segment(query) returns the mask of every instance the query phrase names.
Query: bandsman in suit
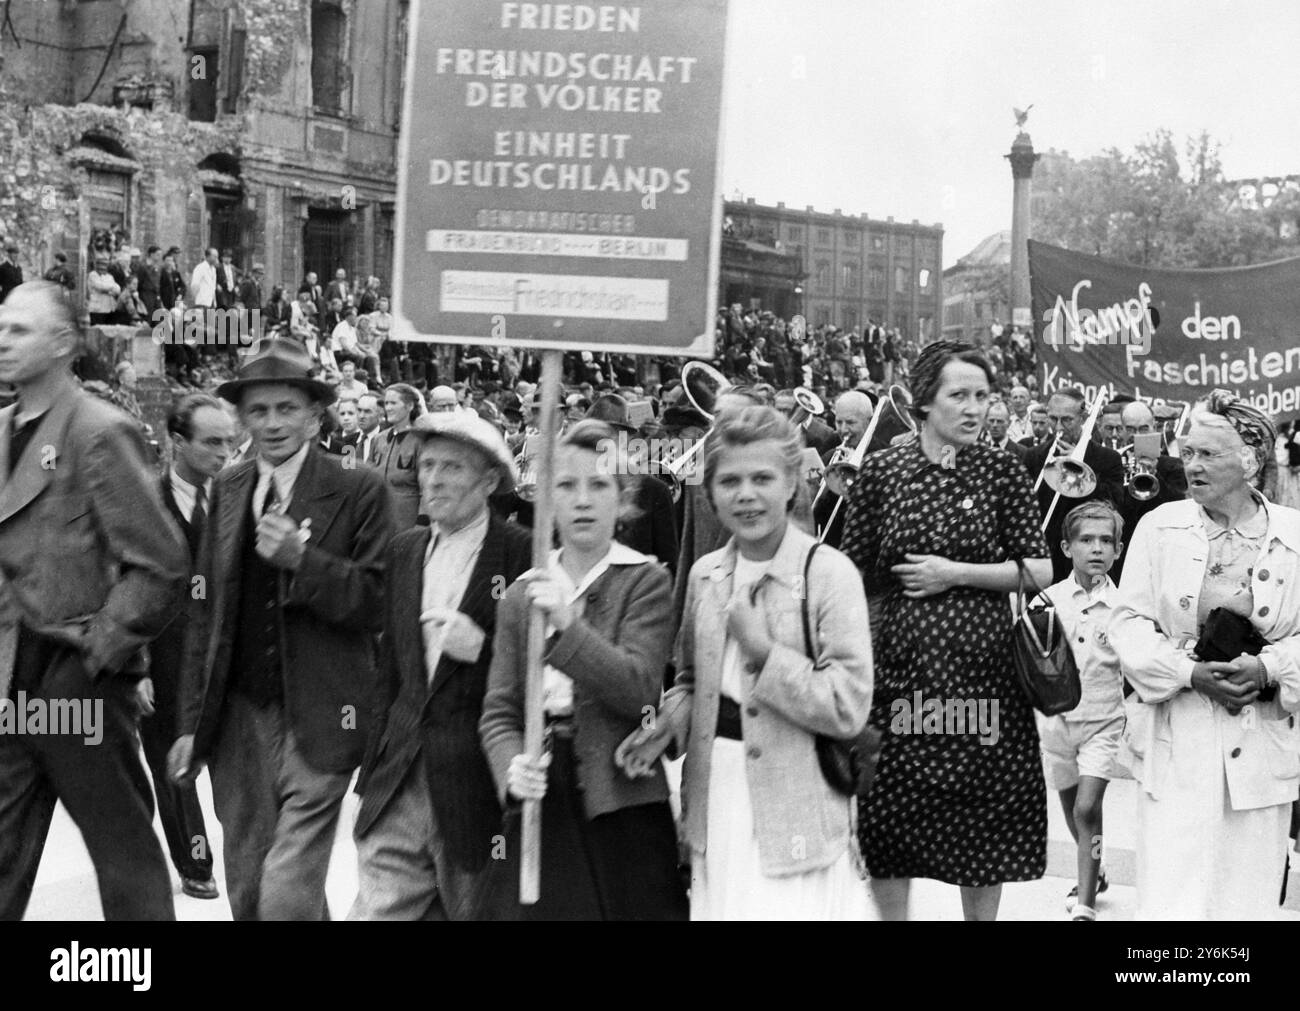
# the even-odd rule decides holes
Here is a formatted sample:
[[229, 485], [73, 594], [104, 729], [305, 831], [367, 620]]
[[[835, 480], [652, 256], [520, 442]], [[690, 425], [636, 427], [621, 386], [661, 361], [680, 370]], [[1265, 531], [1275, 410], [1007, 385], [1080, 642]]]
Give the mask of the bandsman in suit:
[[[873, 402], [864, 392], [854, 390], [843, 393], [835, 403], [836, 430], [842, 440], [830, 459], [839, 458], [839, 462], [847, 461], [856, 449], [867, 429], [874, 414]], [[841, 498], [827, 488], [816, 501], [814, 512], [814, 533], [820, 532], [830, 521], [830, 528], [823, 539], [826, 544], [838, 548], [847, 509], [843, 504], [837, 511], [835, 507]], [[835, 515], [831, 521], [832, 511]]]
[[[1090, 440], [1085, 449], [1083, 462], [1092, 469], [1097, 478], [1096, 488], [1083, 498], [1069, 498], [1063, 495], [1051, 508], [1055, 493], [1045, 480], [1040, 484], [1037, 495], [1041, 514], [1047, 516], [1050, 508], [1051, 514], [1045, 532], [1047, 543], [1056, 547], [1062, 543], [1062, 528], [1065, 515], [1070, 509], [1087, 501], [1105, 501], [1117, 509], [1122, 505], [1124, 478], [1123, 465], [1118, 453]], [[1078, 444], [1087, 412], [1083, 394], [1074, 387], [1062, 387], [1052, 394], [1047, 403], [1048, 418], [1057, 441], [1055, 456], [1068, 456]], [[1029, 451], [1024, 461], [1031, 479], [1036, 481], [1052, 449], [1052, 439]], [[1067, 578], [1072, 570], [1071, 560], [1058, 549], [1052, 552], [1054, 583]]]
[[1010, 453], [1023, 463], [1030, 450], [1009, 437], [1009, 431], [1011, 412], [1006, 403], [999, 401], [990, 404], [987, 412], [984, 431], [981, 436], [982, 441], [994, 447]]
[[[1163, 449], [1156, 461], [1155, 475], [1159, 483], [1159, 490], [1153, 498], [1143, 500], [1135, 498], [1126, 482], [1130, 475], [1127, 471], [1120, 512], [1124, 522], [1124, 529], [1132, 533], [1140, 519], [1157, 507], [1165, 503], [1182, 500], [1187, 497], [1187, 482], [1183, 462]], [[1135, 435], [1159, 432], [1154, 414], [1147, 403], [1134, 401], [1123, 405], [1121, 416], [1126, 443], [1131, 448]], [[1118, 584], [1126, 557], [1122, 553], [1116, 560], [1110, 576]], [[1122, 460], [1130, 460], [1132, 455], [1123, 455]]]
[[1030, 435], [1018, 440], [1019, 444], [1029, 449], [1051, 441], [1053, 428], [1049, 420], [1046, 406], [1039, 404], [1032, 404], [1029, 410], [1030, 426]]
[[[145, 756], [152, 774], [159, 813], [172, 862], [180, 876], [183, 893], [198, 899], [216, 899], [219, 893], [212, 874], [213, 861], [204, 817], [194, 784], [175, 785], [168, 774], [167, 756], [177, 737], [177, 702], [182, 675], [188, 602], [197, 588], [190, 582], [177, 605], [177, 616], [154, 642], [149, 653], [153, 713], [142, 720], [140, 734]], [[235, 426], [230, 416], [215, 398], [198, 392], [184, 397], [174, 408], [166, 424], [173, 443], [173, 465], [161, 480], [162, 500], [186, 539], [192, 570], [209, 513], [214, 480], [226, 465], [235, 445]]]
[[492, 652], [498, 598], [531, 563], [531, 534], [494, 516], [488, 507], [491, 494], [511, 491], [518, 476], [501, 434], [489, 423], [469, 413], [429, 413], [416, 420], [417, 466], [423, 513], [431, 522], [400, 532], [392, 541], [378, 690], [372, 707], [375, 725], [356, 790], [363, 798], [354, 828], [359, 864], [359, 891], [350, 919], [375, 920], [481, 919], [512, 915], [514, 894], [493, 875], [503, 813], [478, 732]]
[[164, 629], [186, 584], [186, 548], [160, 497], [139, 427], [129, 415], [80, 389], [70, 373], [81, 344], [72, 310], [57, 284], [38, 280], [15, 289], [0, 308], [0, 380], [17, 386], [17, 402], [0, 412], [0, 689], [6, 716], [57, 700], [82, 715], [81, 726], [48, 727], [48, 733], [0, 733], [0, 920], [21, 920], [29, 900], [56, 802], [61, 801], [81, 833], [96, 873], [104, 916], [110, 920], [173, 920], [174, 909], [166, 861], [152, 826], [153, 800], [137, 741], [138, 717], [146, 705], [140, 683], [147, 673], [143, 648]]
[[796, 423], [803, 436], [805, 445], [816, 451], [823, 463], [828, 462], [840, 442], [835, 430], [814, 415], [804, 415], [801, 421], [796, 420], [796, 416], [803, 413], [797, 404], [793, 390], [781, 390], [776, 395], [776, 409]]
[[235, 920], [317, 920], [328, 918], [324, 885], [342, 800], [364, 752], [368, 720], [366, 705], [375, 676], [374, 636], [382, 625], [385, 555], [393, 528], [383, 482], [371, 467], [349, 466], [314, 446], [321, 413], [335, 396], [328, 384], [309, 378], [313, 362], [295, 341], [265, 340], [242, 365], [237, 379], [218, 387], [218, 395], [236, 405], [256, 448], [256, 458], [222, 472], [216, 480], [197, 567], [208, 597], [194, 606], [186, 639], [186, 678], [182, 687], [180, 735], [168, 760], [174, 780], [191, 780], [204, 762], [210, 765], [215, 809], [223, 828], [227, 888]]

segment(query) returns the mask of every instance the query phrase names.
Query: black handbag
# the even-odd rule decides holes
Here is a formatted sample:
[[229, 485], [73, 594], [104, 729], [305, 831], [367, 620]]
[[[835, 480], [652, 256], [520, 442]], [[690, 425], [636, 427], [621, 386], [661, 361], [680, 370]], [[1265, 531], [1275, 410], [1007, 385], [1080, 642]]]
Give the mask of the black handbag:
[[[1267, 643], [1247, 617], [1217, 606], [1209, 613], [1195, 648], [1196, 657], [1203, 662], [1226, 662], [1234, 660], [1243, 654], [1257, 656]], [[1270, 685], [1259, 692], [1258, 699], [1265, 702], [1272, 700], [1276, 694], [1276, 685]]]
[[[821, 734], [815, 735], [815, 749], [822, 774], [831, 788], [846, 797], [865, 797], [870, 789], [883, 740], [883, 734], [868, 723], [857, 736], [847, 739], [840, 739]], [[805, 653], [815, 664], [816, 656], [813, 646], [809, 610], [809, 574], [813, 555], [820, 544], [814, 543], [806, 556], [802, 585], [801, 608]]]
[[1081, 700], [1082, 691], [1078, 668], [1065, 631], [1054, 605], [1048, 600], [1046, 606], [1026, 606], [1025, 585], [1028, 581], [1034, 592], [1031, 604], [1043, 593], [1032, 580], [1022, 560], [1016, 560], [1019, 574], [1012, 638], [1012, 656], [1017, 678], [1026, 697], [1032, 706], [1046, 716], [1053, 716], [1075, 709]]

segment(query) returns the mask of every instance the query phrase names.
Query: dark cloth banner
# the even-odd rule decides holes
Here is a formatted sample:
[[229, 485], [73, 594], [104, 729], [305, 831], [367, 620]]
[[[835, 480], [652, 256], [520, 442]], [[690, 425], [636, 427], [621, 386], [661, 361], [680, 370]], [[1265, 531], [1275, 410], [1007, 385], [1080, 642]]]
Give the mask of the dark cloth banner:
[[1201, 397], [1216, 388], [1230, 389], [1282, 421], [1300, 416], [1300, 257], [1250, 267], [1186, 270], [1146, 267], [1116, 262], [1032, 241], [1028, 242], [1033, 315], [1038, 349], [1040, 390], [1044, 396], [1063, 386], [1082, 387], [1089, 399], [1101, 388], [1150, 400], [1180, 402]]

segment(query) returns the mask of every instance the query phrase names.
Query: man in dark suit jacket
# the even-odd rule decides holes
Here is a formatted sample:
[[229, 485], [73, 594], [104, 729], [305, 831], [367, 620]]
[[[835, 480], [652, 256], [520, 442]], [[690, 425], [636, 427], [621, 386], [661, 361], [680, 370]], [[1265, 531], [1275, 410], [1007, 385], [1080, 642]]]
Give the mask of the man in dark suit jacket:
[[[1083, 462], [1091, 468], [1097, 477], [1097, 486], [1088, 496], [1073, 498], [1062, 495], [1052, 509], [1055, 493], [1045, 480], [1039, 487], [1038, 498], [1041, 516], [1045, 516], [1051, 511], [1045, 535], [1052, 559], [1054, 581], [1065, 579], [1072, 570], [1072, 563], [1060, 550], [1064, 517], [1070, 509], [1087, 501], [1104, 501], [1119, 509], [1122, 503], [1123, 489], [1123, 466], [1119, 454], [1090, 440], [1085, 449]], [[1080, 436], [1086, 414], [1083, 395], [1075, 388], [1063, 388], [1052, 394], [1048, 402], [1048, 413], [1057, 442], [1056, 456], [1067, 455], [1074, 449]], [[1032, 481], [1036, 481], [1054, 445], [1050, 441], [1031, 449], [1024, 462]]]
[[[1163, 452], [1156, 459], [1155, 476], [1160, 485], [1157, 494], [1150, 499], [1139, 499], [1133, 496], [1129, 486], [1125, 484], [1120, 511], [1124, 524], [1124, 542], [1128, 544], [1139, 521], [1148, 513], [1164, 503], [1185, 499], [1187, 495], [1187, 481], [1182, 461]], [[1135, 401], [1124, 405], [1122, 412], [1124, 432], [1130, 446], [1135, 435], [1159, 432], [1152, 410], [1145, 402]], [[1117, 558], [1110, 574], [1112, 579], [1119, 584], [1126, 555], [1122, 554]]]
[[1010, 410], [1004, 402], [995, 402], [990, 404], [986, 415], [985, 430], [982, 434], [982, 440], [994, 447], [1010, 453], [1023, 463], [1030, 450], [1009, 438], [1008, 433], [1010, 422]]
[[477, 731], [491, 661], [497, 599], [531, 562], [531, 534], [492, 517], [487, 500], [498, 489], [510, 491], [517, 477], [503, 438], [491, 424], [473, 415], [429, 413], [413, 426], [422, 443], [417, 456], [422, 500], [433, 529], [422, 524], [395, 536], [390, 552], [390, 583], [385, 617], [379, 685], [372, 708], [375, 726], [356, 789], [363, 799], [354, 828], [359, 864], [359, 890], [349, 918], [366, 920], [479, 919], [510, 915], [514, 908], [509, 887], [499, 889], [493, 875], [503, 815]]
[[3, 259], [0, 259], [0, 304], [4, 301], [10, 292], [23, 283], [23, 272], [16, 262], [21, 250], [14, 244], [10, 243], [5, 246]]
[[294, 341], [265, 340], [241, 368], [238, 379], [219, 386], [217, 394], [235, 405], [257, 448], [256, 458], [220, 473], [196, 569], [208, 599], [195, 603], [186, 642], [186, 676], [181, 695], [181, 734], [168, 761], [175, 780], [191, 779], [204, 761], [210, 762], [214, 802], [223, 830], [227, 885], [234, 919], [326, 919], [324, 883], [342, 800], [364, 750], [375, 668], [374, 637], [382, 622], [385, 555], [393, 529], [383, 479], [369, 467], [347, 466], [312, 445], [322, 409], [334, 398], [329, 385], [307, 378], [313, 365], [305, 350]]
[[178, 300], [185, 300], [187, 296], [187, 288], [183, 277], [179, 269], [178, 260], [180, 253], [179, 247], [171, 247], [164, 256], [160, 272], [159, 288], [161, 304], [165, 309], [172, 310]]
[[[172, 920], [175, 912], [165, 858], [152, 827], [153, 801], [137, 744], [137, 722], [144, 705], [140, 682], [146, 673], [143, 648], [165, 627], [185, 586], [186, 558], [180, 534], [163, 507], [138, 425], [124, 412], [78, 389], [69, 366], [82, 350], [73, 312], [58, 285], [39, 280], [16, 288], [0, 308], [0, 381], [16, 384], [18, 401], [0, 413], [0, 699], [6, 700], [0, 731], [0, 920], [20, 920], [28, 903], [56, 801], [62, 802], [79, 828], [96, 871], [104, 915], [109, 920]], [[44, 733], [15, 732], [12, 716], [40, 711], [51, 717]]]
[[[875, 409], [870, 398], [861, 391], [853, 390], [840, 395], [835, 404], [836, 429], [841, 441], [827, 461], [828, 465], [838, 452], [841, 456], [839, 462], [847, 462], [857, 448], [870, 425]], [[814, 493], [813, 509], [814, 533], [825, 531], [822, 542], [838, 549], [848, 504], [840, 504], [840, 497], [828, 487], [819, 488], [821, 494]]]
[[216, 307], [220, 309], [229, 309], [233, 307], [236, 299], [238, 288], [238, 272], [233, 263], [233, 252], [229, 249], [222, 249], [220, 261], [216, 267]]
[[[195, 898], [216, 899], [219, 893], [212, 875], [213, 862], [203, 813], [194, 784], [176, 785], [169, 780], [166, 758], [177, 737], [177, 702], [182, 677], [188, 601], [195, 588], [188, 584], [178, 602], [177, 616], [154, 642], [150, 651], [150, 676], [154, 713], [141, 721], [140, 737], [152, 773], [160, 818], [173, 864], [181, 878], [183, 892]], [[232, 418], [214, 397], [199, 393], [182, 398], [167, 420], [174, 450], [172, 466], [160, 481], [163, 501], [187, 541], [191, 571], [207, 519], [214, 480], [226, 464], [234, 447], [235, 428]]]
[[150, 323], [154, 323], [154, 314], [161, 306], [161, 285], [162, 273], [160, 248], [154, 244], [148, 247], [145, 261], [135, 264], [133, 272], [137, 279], [139, 295], [146, 308]]
[[[806, 446], [815, 450], [824, 464], [828, 461], [841, 441], [835, 430], [815, 416], [806, 415], [797, 424], [802, 434]], [[792, 390], [782, 390], [777, 393], [775, 407], [789, 418], [803, 414], [796, 401]]]

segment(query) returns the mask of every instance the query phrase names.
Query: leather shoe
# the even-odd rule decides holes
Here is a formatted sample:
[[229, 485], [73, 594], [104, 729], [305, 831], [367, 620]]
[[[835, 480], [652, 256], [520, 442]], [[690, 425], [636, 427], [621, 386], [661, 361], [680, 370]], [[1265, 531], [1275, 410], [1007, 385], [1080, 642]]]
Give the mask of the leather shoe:
[[185, 895], [199, 899], [215, 899], [219, 897], [219, 890], [214, 879], [210, 877], [203, 879], [182, 877], [182, 890]]

